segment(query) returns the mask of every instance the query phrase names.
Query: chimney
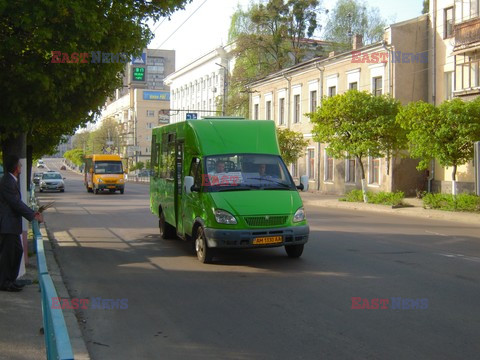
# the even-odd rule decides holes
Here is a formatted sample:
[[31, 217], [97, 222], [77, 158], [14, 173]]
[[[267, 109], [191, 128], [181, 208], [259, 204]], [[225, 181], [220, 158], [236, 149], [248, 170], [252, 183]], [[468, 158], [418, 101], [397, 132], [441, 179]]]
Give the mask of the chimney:
[[353, 50], [356, 50], [363, 47], [363, 39], [362, 35], [358, 34], [355, 34], [353, 37]]

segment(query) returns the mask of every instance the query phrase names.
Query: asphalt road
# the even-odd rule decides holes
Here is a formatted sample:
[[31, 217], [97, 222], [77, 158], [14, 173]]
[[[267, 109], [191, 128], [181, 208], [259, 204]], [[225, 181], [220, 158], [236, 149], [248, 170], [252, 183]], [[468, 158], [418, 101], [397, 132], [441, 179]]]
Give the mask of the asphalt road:
[[[66, 171], [66, 193], [39, 193], [42, 202], [56, 200], [54, 208], [48, 210], [45, 217], [50, 232], [57, 240], [56, 254], [72, 297], [94, 299], [127, 299], [128, 309], [100, 309], [90, 308], [77, 312], [92, 359], [478, 359], [480, 355], [480, 271], [480, 226], [356, 211], [307, 207], [312, 235], [301, 259], [289, 259], [282, 248], [223, 252], [215, 264], [205, 265], [198, 262], [189, 245], [181, 241], [167, 241], [159, 239], [156, 219], [149, 211], [148, 185], [127, 183], [125, 194], [87, 194], [79, 175]], [[352, 298], [371, 299], [389, 299], [388, 309], [352, 309]], [[392, 297], [406, 299], [422, 299], [422, 309], [392, 309]], [[48, 160], [47, 164], [52, 170], [61, 166], [60, 160]]]

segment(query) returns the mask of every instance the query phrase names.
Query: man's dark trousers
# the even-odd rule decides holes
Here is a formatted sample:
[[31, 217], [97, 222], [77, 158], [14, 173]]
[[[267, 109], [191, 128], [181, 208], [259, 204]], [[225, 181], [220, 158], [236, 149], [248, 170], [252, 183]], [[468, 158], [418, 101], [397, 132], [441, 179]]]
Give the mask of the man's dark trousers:
[[18, 234], [0, 234], [0, 288], [8, 287], [11, 284], [17, 279], [21, 262], [23, 251], [22, 246], [20, 242], [20, 238]]

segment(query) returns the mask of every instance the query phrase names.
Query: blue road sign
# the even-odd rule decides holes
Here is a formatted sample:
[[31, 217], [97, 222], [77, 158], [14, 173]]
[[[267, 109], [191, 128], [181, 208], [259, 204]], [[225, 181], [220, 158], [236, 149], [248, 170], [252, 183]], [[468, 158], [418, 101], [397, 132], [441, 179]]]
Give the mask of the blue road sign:
[[197, 113], [186, 113], [186, 120], [195, 119], [197, 119]]

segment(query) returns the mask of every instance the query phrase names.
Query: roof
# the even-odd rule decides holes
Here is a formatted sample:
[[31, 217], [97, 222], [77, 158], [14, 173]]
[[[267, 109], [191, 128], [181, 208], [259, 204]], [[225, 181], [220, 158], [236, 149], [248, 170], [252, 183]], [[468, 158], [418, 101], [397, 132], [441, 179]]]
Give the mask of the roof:
[[87, 158], [92, 158], [96, 161], [103, 160], [113, 160], [111, 161], [117, 160], [121, 160], [120, 156], [115, 154], [94, 154], [92, 155], [88, 155], [84, 157]]

